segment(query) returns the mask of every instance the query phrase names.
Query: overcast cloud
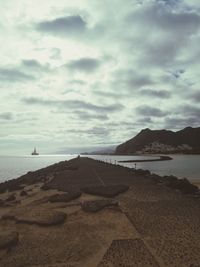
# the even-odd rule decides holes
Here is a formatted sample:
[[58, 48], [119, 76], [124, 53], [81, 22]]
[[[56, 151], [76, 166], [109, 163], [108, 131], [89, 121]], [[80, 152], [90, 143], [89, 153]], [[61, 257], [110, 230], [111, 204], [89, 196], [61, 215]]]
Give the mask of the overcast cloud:
[[41, 153], [52, 153], [58, 151], [66, 151], [70, 152], [72, 148], [95, 147], [100, 144], [108, 146], [122, 142], [132, 137], [144, 128], [178, 130], [187, 126], [199, 127], [200, 107], [200, 75], [199, 57], [200, 53], [200, 2], [196, 0], [115, 0], [106, 1], [92, 0], [77, 0], [71, 1], [65, 0], [31, 1], [21, 0], [17, 1], [7, 0], [0, 5], [1, 16], [0, 20], [1, 42], [0, 69], [0, 120], [2, 125], [0, 135], [0, 144], [1, 154], [29, 154], [35, 145]]

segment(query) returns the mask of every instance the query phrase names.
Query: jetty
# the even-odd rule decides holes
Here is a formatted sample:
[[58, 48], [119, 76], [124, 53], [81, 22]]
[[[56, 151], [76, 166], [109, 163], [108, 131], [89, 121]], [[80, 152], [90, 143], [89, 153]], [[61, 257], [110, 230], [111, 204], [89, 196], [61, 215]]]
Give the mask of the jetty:
[[117, 161], [120, 163], [130, 163], [145, 162], [149, 162], [164, 161], [173, 160], [173, 158], [168, 156], [159, 156], [159, 158], [152, 159], [148, 159], [132, 160], [125, 160]]
[[68, 161], [64, 161], [36, 171], [28, 173], [18, 178], [0, 184], [0, 266], [13, 267], [27, 266], [36, 267], [93, 267], [120, 266], [127, 267], [133, 266], [148, 267], [179, 266], [184, 267], [199, 266], [200, 260], [200, 201], [199, 190], [186, 179], [178, 179], [173, 176], [161, 177], [144, 170], [136, 170], [84, 157], [79, 157]]

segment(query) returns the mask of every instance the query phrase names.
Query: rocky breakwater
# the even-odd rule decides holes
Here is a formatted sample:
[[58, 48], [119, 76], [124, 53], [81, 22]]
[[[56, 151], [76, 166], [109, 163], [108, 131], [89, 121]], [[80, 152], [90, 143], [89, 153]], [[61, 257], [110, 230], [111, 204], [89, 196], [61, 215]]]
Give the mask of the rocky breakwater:
[[199, 230], [200, 203], [198, 198], [194, 197], [198, 195], [198, 190], [186, 180], [179, 180], [175, 177], [162, 177], [143, 170], [135, 170], [87, 158], [76, 158], [69, 161], [62, 162], [34, 172], [30, 172], [20, 178], [0, 184], [0, 266], [12, 267], [31, 266], [43, 267], [84, 266], [90, 267], [102, 266], [196, 266], [200, 260], [200, 237]]

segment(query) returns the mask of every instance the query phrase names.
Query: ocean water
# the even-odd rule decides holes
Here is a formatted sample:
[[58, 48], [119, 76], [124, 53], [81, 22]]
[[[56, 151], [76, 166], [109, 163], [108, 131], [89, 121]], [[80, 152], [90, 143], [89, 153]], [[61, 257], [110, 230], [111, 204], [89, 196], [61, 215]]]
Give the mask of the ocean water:
[[25, 155], [23, 156], [0, 156], [0, 182], [11, 179], [16, 178], [28, 172], [29, 171], [34, 171], [38, 169], [46, 167], [50, 165], [61, 161], [68, 160], [75, 157], [77, 155], [45, 155], [33, 156]]
[[[174, 159], [169, 161], [147, 162], [133, 163], [119, 163], [118, 161], [122, 160], [145, 159], [151, 159], [159, 157], [155, 155], [149, 156], [124, 156], [102, 155], [86, 155], [89, 157], [112, 163], [113, 164], [119, 164], [127, 167], [140, 169], [145, 169], [157, 174], [162, 175], [174, 175], [180, 178], [185, 177], [192, 180], [200, 180], [200, 155], [169, 155]], [[16, 178], [28, 172], [29, 171], [33, 171], [50, 165], [64, 160], [68, 160], [73, 158], [78, 155], [40, 155], [38, 156], [0, 156], [0, 182], [11, 179]]]
[[[180, 178], [187, 178], [191, 180], [198, 180], [198, 178], [200, 182], [200, 155], [176, 155], [172, 154], [174, 155], [167, 155], [174, 159], [172, 160], [166, 161], [146, 162], [142, 162], [136, 163], [136, 167], [134, 163], [119, 163], [117, 164], [131, 168], [144, 169], [162, 176], [167, 175], [174, 175]], [[90, 156], [104, 161], [111, 161], [115, 165], [115, 161], [122, 160], [141, 159], [145, 159], [158, 158], [159, 156], [160, 155], [144, 156], [100, 156], [94, 155], [96, 156]]]

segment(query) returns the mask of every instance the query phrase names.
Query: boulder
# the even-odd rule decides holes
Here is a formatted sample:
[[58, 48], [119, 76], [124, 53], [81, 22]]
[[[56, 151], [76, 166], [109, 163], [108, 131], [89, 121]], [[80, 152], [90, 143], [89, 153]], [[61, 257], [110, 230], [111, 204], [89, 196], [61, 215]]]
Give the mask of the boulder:
[[86, 211], [87, 212], [97, 212], [107, 207], [113, 206], [117, 206], [118, 204], [118, 202], [114, 199], [104, 199], [100, 200], [86, 201], [85, 201], [81, 203], [81, 206], [82, 210]]
[[198, 187], [190, 183], [186, 178], [182, 179], [179, 179], [173, 176], [165, 176], [166, 180], [166, 182], [165, 182], [168, 187], [179, 190], [184, 194], [194, 194], [198, 192], [199, 191]]
[[41, 226], [51, 226], [61, 224], [66, 220], [66, 216], [67, 216], [65, 213], [57, 211], [47, 210], [35, 208], [35, 209], [29, 211], [21, 215], [19, 215], [15, 216], [15, 221], [19, 223], [35, 224]]
[[149, 170], [137, 169], [136, 172], [136, 174], [142, 176], [146, 176], [151, 174]]
[[77, 198], [81, 196], [81, 192], [77, 192], [79, 191], [75, 192], [70, 192], [62, 194], [57, 194], [53, 195], [48, 198], [48, 201], [53, 203], [56, 202], [68, 202]]
[[126, 191], [130, 188], [129, 187], [128, 185], [108, 185], [104, 186], [93, 186], [85, 187], [81, 189], [84, 193], [100, 196], [107, 197], [112, 197], [117, 196], [117, 195]]

